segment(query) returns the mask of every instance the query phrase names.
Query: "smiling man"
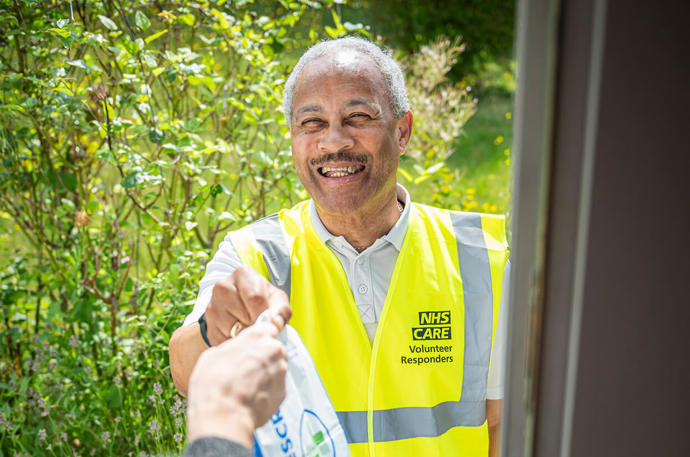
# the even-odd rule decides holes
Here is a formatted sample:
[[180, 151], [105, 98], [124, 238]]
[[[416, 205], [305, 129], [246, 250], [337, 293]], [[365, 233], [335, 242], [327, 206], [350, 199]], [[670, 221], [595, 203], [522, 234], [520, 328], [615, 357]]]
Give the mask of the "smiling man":
[[195, 361], [209, 345], [218, 345], [255, 320], [262, 311], [290, 301], [293, 326], [297, 329], [311, 354], [348, 437], [352, 455], [437, 456], [484, 456], [496, 454], [502, 392], [501, 372], [503, 352], [500, 305], [507, 257], [503, 217], [448, 211], [412, 203], [406, 190], [396, 182], [396, 169], [412, 133], [412, 120], [403, 77], [396, 62], [372, 43], [352, 37], [320, 43], [305, 52], [286, 83], [284, 105], [291, 132], [293, 161], [299, 178], [312, 199], [261, 220], [228, 235], [207, 268], [194, 309], [170, 340], [171, 371], [178, 390], [184, 394]]

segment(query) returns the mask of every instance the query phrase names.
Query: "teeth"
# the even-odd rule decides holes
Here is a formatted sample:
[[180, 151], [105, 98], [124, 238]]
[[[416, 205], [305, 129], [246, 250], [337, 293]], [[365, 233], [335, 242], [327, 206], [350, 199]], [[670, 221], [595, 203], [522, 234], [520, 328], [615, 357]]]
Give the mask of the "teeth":
[[337, 168], [331, 167], [323, 167], [321, 173], [329, 177], [341, 177], [356, 173], [360, 168], [353, 166], [348, 166], [346, 167], [341, 167]]

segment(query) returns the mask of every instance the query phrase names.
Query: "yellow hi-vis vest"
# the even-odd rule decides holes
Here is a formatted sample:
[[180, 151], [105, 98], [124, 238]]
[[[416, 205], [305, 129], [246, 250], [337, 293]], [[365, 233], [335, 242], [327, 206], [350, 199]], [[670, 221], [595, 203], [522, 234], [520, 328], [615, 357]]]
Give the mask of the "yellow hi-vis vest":
[[341, 263], [314, 231], [308, 201], [281, 211], [230, 234], [230, 239], [241, 260], [288, 293], [293, 311], [291, 323], [298, 331], [311, 355], [348, 438], [352, 456], [430, 456], [485, 457], [488, 453], [485, 401], [487, 378], [500, 301], [503, 269], [507, 259], [504, 218], [500, 216], [442, 210], [412, 203], [408, 228], [395, 266], [373, 344], [369, 341]]

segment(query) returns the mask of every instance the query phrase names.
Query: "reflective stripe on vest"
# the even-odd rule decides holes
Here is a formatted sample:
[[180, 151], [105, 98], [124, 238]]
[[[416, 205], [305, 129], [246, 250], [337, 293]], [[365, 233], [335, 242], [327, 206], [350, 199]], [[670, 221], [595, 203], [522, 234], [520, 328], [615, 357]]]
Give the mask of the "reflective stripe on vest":
[[[438, 437], [453, 427], [462, 426], [481, 426], [485, 420], [485, 400], [480, 401], [449, 401], [430, 407], [407, 407], [373, 411], [373, 426], [374, 442], [382, 442], [421, 437]], [[367, 433], [367, 411], [336, 412], [346, 433], [349, 443], [364, 443], [368, 442]]]
[[285, 292], [290, 297], [290, 254], [291, 248], [288, 243], [278, 215], [274, 214], [257, 221], [249, 226], [253, 232], [258, 248], [262, 255], [270, 276], [271, 283]]
[[[461, 398], [465, 398], [481, 392], [471, 392], [471, 386], [477, 386], [482, 393], [486, 391], [486, 387], [491, 351], [491, 344], [480, 344], [480, 342], [492, 341], [493, 306], [491, 302], [487, 303], [483, 302], [483, 297], [492, 296], [490, 264], [481, 223], [481, 215], [474, 213], [451, 212], [451, 219], [456, 237], [460, 272], [463, 280], [462, 284], [465, 307], [464, 372]], [[487, 369], [479, 369], [485, 365]], [[486, 417], [484, 410], [481, 415]]]
[[[482, 215], [474, 213], [449, 212], [457, 248], [457, 256], [462, 284], [464, 308], [464, 341], [460, 401], [445, 401], [429, 407], [407, 407], [372, 410], [372, 425], [367, 422], [368, 411], [339, 411], [338, 415], [350, 443], [366, 443], [372, 426], [373, 442], [387, 442], [410, 438], [437, 437], [456, 427], [477, 427], [485, 422], [485, 394], [495, 322], [493, 318], [494, 308], [494, 297], [497, 289], [491, 275], [498, 267], [492, 266], [489, 252], [491, 248], [504, 251], [500, 236], [489, 242], [495, 244], [487, 249], [487, 235], [482, 226]], [[290, 295], [292, 241], [285, 231], [280, 216], [276, 214], [250, 224], [251, 236], [233, 237], [233, 243], [243, 262], [269, 274], [272, 283]], [[261, 254], [264, 265], [256, 265], [257, 255], [242, 256], [244, 250], [251, 254], [253, 250], [236, 245], [243, 242], [251, 242]], [[503, 218], [497, 218], [497, 224], [503, 224]]]

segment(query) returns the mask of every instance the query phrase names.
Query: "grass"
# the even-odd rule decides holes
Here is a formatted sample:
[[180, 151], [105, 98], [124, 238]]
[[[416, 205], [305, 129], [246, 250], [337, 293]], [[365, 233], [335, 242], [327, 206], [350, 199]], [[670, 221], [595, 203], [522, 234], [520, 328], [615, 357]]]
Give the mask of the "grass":
[[[513, 104], [510, 96], [503, 94], [493, 94], [479, 99], [476, 112], [465, 125], [463, 135], [456, 140], [455, 152], [446, 161], [447, 166], [458, 171], [460, 178], [458, 185], [474, 194], [474, 200], [479, 202], [477, 210], [506, 214], [510, 209], [510, 191], [512, 170], [510, 158], [512, 139], [512, 114]], [[495, 204], [496, 210], [492, 208]]]

